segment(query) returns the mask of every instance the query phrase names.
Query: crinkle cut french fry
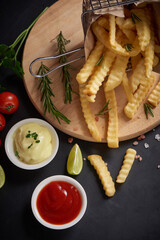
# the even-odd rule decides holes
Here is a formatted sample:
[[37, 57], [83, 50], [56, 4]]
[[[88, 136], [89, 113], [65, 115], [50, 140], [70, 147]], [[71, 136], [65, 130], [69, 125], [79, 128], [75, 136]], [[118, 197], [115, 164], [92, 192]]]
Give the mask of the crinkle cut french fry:
[[135, 40], [136, 36], [135, 32], [129, 29], [127, 29], [123, 28], [123, 25], [125, 21], [125, 19], [120, 17], [116, 17], [116, 22], [118, 26], [122, 31], [131, 43]]
[[144, 9], [132, 9], [131, 12], [135, 14], [140, 20], [141, 21], [135, 21], [138, 37], [140, 46], [142, 51], [144, 51], [147, 46], [149, 43], [151, 35], [150, 32], [150, 28], [149, 23], [146, 16], [145, 11]]
[[77, 73], [76, 80], [77, 80], [79, 84], [85, 83], [89, 77], [92, 73], [96, 64], [100, 58], [102, 54], [104, 49], [104, 45], [99, 41], [97, 41], [95, 46], [91, 53], [86, 62], [78, 74]]
[[125, 92], [127, 98], [129, 102], [132, 102], [133, 100], [133, 96], [129, 82], [126, 72], [125, 72], [122, 79], [122, 85]]
[[104, 27], [100, 26], [96, 21], [92, 24], [92, 30], [98, 40], [102, 42], [101, 43], [107, 48], [110, 48], [109, 39], [109, 35], [107, 31], [106, 31]]
[[124, 159], [123, 164], [120, 170], [116, 180], [117, 183], [123, 183], [125, 182], [128, 175], [130, 171], [134, 161], [136, 154], [136, 150], [135, 150], [131, 148], [127, 149]]
[[128, 60], [129, 58], [124, 56], [118, 55], [117, 56], [115, 62], [114, 62], [107, 81], [105, 84], [105, 90], [106, 92], [111, 90], [115, 88], [116, 87], [121, 84], [123, 76], [125, 72], [127, 66]]
[[139, 87], [133, 96], [133, 102], [128, 102], [124, 109], [124, 111], [125, 115], [129, 118], [133, 118], [133, 117], [136, 113], [140, 105], [145, 98], [150, 88], [153, 84], [155, 79], [154, 75], [152, 74], [150, 78], [144, 78], [143, 80], [139, 86]]
[[122, 25], [122, 27], [123, 29], [134, 30], [136, 29], [135, 25], [132, 20], [131, 18], [126, 18], [128, 19], [125, 19]]
[[111, 15], [109, 15], [109, 29], [110, 27], [109, 36], [109, 45], [110, 45], [112, 50], [113, 50], [119, 54], [125, 56], [135, 56], [139, 54], [140, 50], [139, 42], [137, 36], [134, 42], [133, 43], [133, 49], [130, 51], [126, 51], [126, 49], [121, 46], [116, 40], [116, 27], [115, 16]]
[[107, 75], [113, 62], [115, 58], [115, 54], [109, 50], [107, 49], [105, 52], [100, 64], [96, 69], [92, 75], [89, 81], [84, 90], [85, 95], [86, 93], [87, 100], [91, 102], [95, 102], [96, 95], [99, 89], [99, 88], [102, 84], [102, 83]]
[[104, 90], [105, 94], [106, 102], [109, 102], [108, 107], [109, 110], [108, 115], [108, 122], [107, 137], [107, 141], [108, 147], [113, 148], [117, 148], [119, 147], [118, 130], [118, 121], [117, 104], [116, 100], [115, 91], [113, 90], [109, 91], [106, 92], [104, 87]]
[[158, 83], [152, 91], [149, 96], [147, 100], [149, 103], [155, 107], [157, 106], [160, 101], [160, 80]]
[[101, 137], [98, 129], [96, 125], [95, 120], [91, 112], [91, 111], [88, 100], [86, 99], [86, 95], [83, 93], [84, 87], [85, 84], [79, 84], [79, 89], [80, 99], [83, 115], [84, 113], [84, 117], [89, 130], [93, 138], [98, 142], [102, 141], [101, 140]]
[[154, 55], [153, 63], [153, 67], [157, 66], [159, 62], [159, 60], [158, 56]]
[[98, 24], [107, 30], [109, 30], [109, 25], [108, 18], [104, 16], [102, 16], [98, 18], [97, 21]]
[[136, 66], [136, 67], [133, 72], [130, 79], [131, 83], [131, 87], [133, 94], [137, 89], [138, 87], [141, 82], [145, 77], [146, 73], [145, 75], [145, 69], [144, 60], [143, 58], [141, 59], [140, 60]]
[[146, 69], [146, 76], [149, 77], [150, 77], [150, 76], [152, 72], [153, 67], [154, 55], [154, 49], [155, 43], [154, 38], [155, 40], [154, 35], [154, 31], [152, 23], [151, 25], [151, 20], [150, 13], [151, 12], [147, 11], [148, 12], [147, 17], [148, 21], [150, 24], [150, 35], [151, 33], [150, 41], [148, 45], [145, 49], [144, 56], [144, 62]]
[[89, 158], [88, 159], [93, 167], [94, 167], [98, 175], [101, 182], [106, 195], [109, 197], [112, 197], [115, 193], [116, 189], [115, 191], [115, 185], [113, 181], [109, 171], [106, 165], [101, 156], [97, 155], [91, 155], [87, 157]]

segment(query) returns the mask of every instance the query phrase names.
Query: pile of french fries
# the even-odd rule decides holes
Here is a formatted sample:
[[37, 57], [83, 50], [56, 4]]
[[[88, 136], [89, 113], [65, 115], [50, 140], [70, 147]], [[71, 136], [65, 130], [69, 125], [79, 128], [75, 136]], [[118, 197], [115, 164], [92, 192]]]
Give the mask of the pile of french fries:
[[[115, 93], [115, 88], [122, 84], [125, 93], [128, 101], [124, 109], [124, 113], [129, 119], [133, 118], [142, 102], [148, 93], [155, 80], [152, 70], [158, 64], [159, 60], [157, 54], [160, 53], [160, 47], [154, 27], [152, 16], [153, 14], [149, 4], [141, 8], [134, 6], [132, 9], [124, 8], [124, 13], [125, 17], [121, 18], [110, 14], [101, 16], [92, 24], [91, 28], [96, 40], [96, 43], [87, 60], [82, 68], [76, 77], [79, 84], [81, 107], [82, 105], [82, 111], [89, 130], [92, 136], [96, 141], [101, 142], [101, 137], [99, 131], [96, 125], [95, 119], [91, 111], [89, 103], [91, 102], [95, 102], [96, 96], [102, 84], [104, 89], [106, 103], [109, 102], [108, 107], [108, 125], [106, 137], [108, 147], [115, 148], [119, 147], [118, 130], [118, 122], [117, 105]], [[160, 83], [158, 83], [155, 88], [148, 97], [148, 101], [156, 108], [160, 98]], [[132, 73], [129, 80], [126, 70], [129, 62], [132, 64]]]

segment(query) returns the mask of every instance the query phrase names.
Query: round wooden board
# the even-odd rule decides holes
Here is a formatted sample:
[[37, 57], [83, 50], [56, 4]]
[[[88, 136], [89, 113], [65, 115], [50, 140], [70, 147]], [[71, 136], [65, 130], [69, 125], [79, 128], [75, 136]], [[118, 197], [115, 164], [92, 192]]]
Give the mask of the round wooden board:
[[[25, 74], [24, 77], [24, 83], [29, 97], [34, 105], [44, 117], [42, 104], [40, 100], [41, 94], [38, 89], [39, 82], [29, 73], [29, 65], [34, 59], [38, 57], [55, 55], [57, 54], [56, 37], [61, 30], [66, 39], [70, 39], [71, 41], [66, 47], [68, 51], [84, 45], [83, 44], [84, 39], [81, 21], [82, 1], [76, 0], [72, 0], [68, 1], [64, 0], [60, 0], [54, 4], [41, 16], [32, 29], [27, 39], [24, 50], [22, 63]], [[53, 80], [52, 88], [55, 95], [54, 103], [57, 108], [71, 120], [71, 124], [67, 124], [61, 120], [61, 125], [54, 119], [52, 115], [47, 113], [45, 119], [58, 129], [67, 134], [74, 137], [89, 141], [94, 141], [87, 128], [81, 109], [79, 95], [73, 94], [72, 104], [64, 104], [64, 89], [60, 74], [61, 69], [54, 71], [49, 77]], [[152, 129], [160, 123], [160, 104], [154, 111], [154, 117], [150, 117], [147, 121], [143, 108], [143, 104], [142, 103], [138, 111], [132, 120], [127, 119], [124, 114], [123, 109], [127, 101], [123, 90], [120, 85], [116, 90], [116, 95], [118, 106], [119, 130], [119, 140], [122, 141], [136, 137]], [[91, 107], [93, 114], [97, 113], [105, 104], [103, 89], [100, 89], [95, 102]], [[74, 69], [71, 70], [73, 90], [78, 92], [78, 85], [75, 78], [78, 72], [84, 63], [84, 59], [73, 64]], [[102, 137], [102, 142], [106, 142], [106, 136], [107, 126], [105, 118], [98, 118], [100, 119], [96, 122]], [[48, 67], [53, 67], [56, 63], [55, 61], [52, 60], [44, 62]], [[39, 64], [35, 64], [34, 70], [35, 74], [39, 68]], [[159, 74], [155, 74], [157, 81], [159, 78]]]

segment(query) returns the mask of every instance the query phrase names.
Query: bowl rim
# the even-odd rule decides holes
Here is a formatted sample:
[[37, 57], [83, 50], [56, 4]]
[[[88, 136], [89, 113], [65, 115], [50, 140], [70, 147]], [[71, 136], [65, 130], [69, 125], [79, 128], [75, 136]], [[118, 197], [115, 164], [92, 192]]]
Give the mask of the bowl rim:
[[[37, 185], [32, 194], [31, 201], [31, 207], [33, 214], [38, 221], [43, 225], [48, 228], [58, 230], [60, 230], [72, 227], [73, 226], [80, 221], [84, 214], [86, 210], [87, 206], [87, 196], [85, 191], [81, 184], [78, 181], [71, 177], [64, 175], [53, 175], [43, 180]], [[80, 211], [77, 217], [70, 222], [65, 224], [52, 224], [45, 221], [40, 215], [37, 208], [36, 203], [39, 192], [48, 184], [54, 181], [65, 181], [73, 185], [79, 190], [82, 200], [82, 206]]]
[[[5, 151], [9, 160], [15, 165], [20, 168], [27, 170], [32, 170], [41, 168], [45, 166], [51, 162], [53, 160], [57, 153], [59, 146], [59, 139], [56, 131], [53, 126], [46, 121], [38, 118], [28, 118], [20, 121], [13, 125], [8, 132], [5, 139]], [[49, 129], [55, 140], [55, 144], [53, 152], [49, 158], [39, 163], [35, 164], [28, 164], [19, 160], [15, 155], [14, 151], [13, 142], [13, 137], [12, 137], [17, 128], [27, 123], [31, 123], [30, 122], [38, 123], [42, 125], [47, 127]]]

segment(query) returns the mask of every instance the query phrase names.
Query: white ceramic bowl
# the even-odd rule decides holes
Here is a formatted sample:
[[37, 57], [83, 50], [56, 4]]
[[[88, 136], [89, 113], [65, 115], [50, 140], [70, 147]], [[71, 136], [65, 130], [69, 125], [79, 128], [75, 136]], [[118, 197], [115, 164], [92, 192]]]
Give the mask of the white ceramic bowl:
[[[13, 126], [12, 127], [7, 134], [5, 141], [5, 150], [8, 157], [13, 164], [20, 168], [28, 170], [32, 170], [40, 168], [45, 166], [53, 160], [58, 150], [59, 146], [59, 139], [57, 134], [54, 128], [47, 122], [43, 120], [35, 118], [27, 118], [29, 119], [25, 119], [17, 123]], [[17, 156], [15, 156], [14, 143], [13, 135], [16, 130], [16, 129], [25, 124], [31, 122], [38, 123], [43, 126], [47, 127], [50, 131], [53, 137], [54, 141], [54, 148], [52, 153], [50, 157], [44, 161], [41, 162], [36, 164], [28, 164], [23, 162], [19, 160]]]
[[[64, 175], [56, 175], [54, 176], [48, 177], [38, 184], [34, 191], [32, 195], [31, 202], [31, 206], [33, 213], [35, 217], [40, 223], [46, 227], [57, 230], [60, 230], [65, 229], [71, 227], [80, 221], [80, 220], [83, 216], [86, 210], [87, 204], [87, 197], [85, 192], [83, 188], [80, 184], [79, 182], [72, 178]], [[70, 222], [65, 224], [58, 225], [56, 224], [52, 224], [45, 221], [40, 215], [37, 208], [37, 198], [40, 191], [48, 184], [53, 181], [64, 181], [69, 183], [75, 186], [79, 191], [81, 196], [82, 202], [82, 206], [80, 211], [77, 217]]]

